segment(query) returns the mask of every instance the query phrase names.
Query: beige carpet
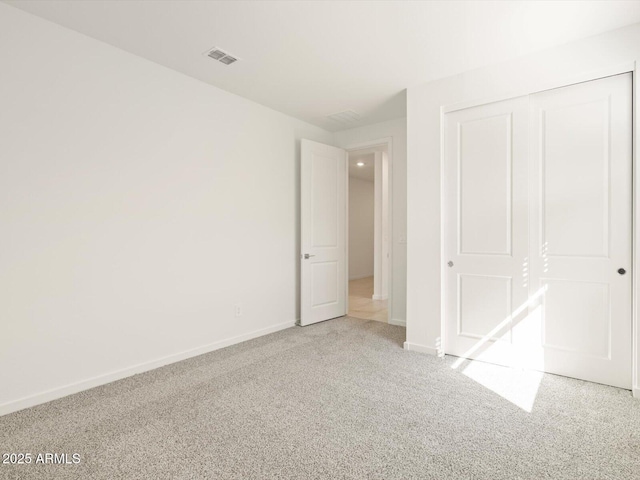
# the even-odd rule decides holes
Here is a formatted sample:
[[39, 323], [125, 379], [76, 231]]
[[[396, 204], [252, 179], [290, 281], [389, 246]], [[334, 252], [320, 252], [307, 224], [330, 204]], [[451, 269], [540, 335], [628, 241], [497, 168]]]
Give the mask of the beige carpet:
[[542, 376], [529, 412], [451, 366], [454, 359], [441, 359], [402, 350], [405, 329], [378, 322], [344, 318], [306, 327], [296, 327], [0, 418], [0, 452], [80, 453], [81, 465], [0, 465], [1, 479], [328, 479], [345, 478], [378, 479], [640, 479], [640, 404], [627, 391], [551, 375]]

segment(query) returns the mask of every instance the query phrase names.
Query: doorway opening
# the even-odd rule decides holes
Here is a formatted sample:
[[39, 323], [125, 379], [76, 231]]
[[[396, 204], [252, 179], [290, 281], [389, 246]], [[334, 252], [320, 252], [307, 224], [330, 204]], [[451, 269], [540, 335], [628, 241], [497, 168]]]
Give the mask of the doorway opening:
[[348, 150], [348, 316], [387, 323], [390, 317], [389, 312], [390, 263], [389, 240], [390, 223], [389, 218], [389, 168], [388, 145], [384, 144]]

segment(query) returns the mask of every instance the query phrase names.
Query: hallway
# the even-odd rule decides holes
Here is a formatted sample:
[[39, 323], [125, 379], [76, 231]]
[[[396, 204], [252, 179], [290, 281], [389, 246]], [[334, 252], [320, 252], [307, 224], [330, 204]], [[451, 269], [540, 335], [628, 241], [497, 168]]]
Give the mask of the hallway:
[[387, 300], [372, 300], [373, 290], [373, 286], [374, 276], [349, 281], [349, 308], [348, 315], [352, 317], [379, 321], [384, 323], [388, 322]]

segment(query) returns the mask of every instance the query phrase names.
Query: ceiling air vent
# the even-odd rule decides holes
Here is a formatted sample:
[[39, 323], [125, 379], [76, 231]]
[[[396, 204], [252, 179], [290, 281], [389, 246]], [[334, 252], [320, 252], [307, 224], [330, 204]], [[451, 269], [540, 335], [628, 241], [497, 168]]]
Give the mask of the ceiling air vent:
[[361, 117], [358, 113], [350, 110], [345, 111], [333, 114], [327, 116], [327, 118], [341, 125], [347, 125], [355, 123], [359, 121]]
[[236, 56], [230, 54], [217, 47], [215, 47], [207, 52], [206, 53], [207, 56], [224, 64], [229, 65], [239, 60]]

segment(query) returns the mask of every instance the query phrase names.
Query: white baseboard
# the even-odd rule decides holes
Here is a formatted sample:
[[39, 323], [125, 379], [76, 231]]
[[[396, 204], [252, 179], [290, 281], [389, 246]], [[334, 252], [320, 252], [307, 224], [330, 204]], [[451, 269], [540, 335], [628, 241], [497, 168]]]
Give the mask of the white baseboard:
[[396, 319], [392, 319], [389, 319], [388, 323], [392, 325], [403, 326], [401, 327], [406, 327], [406, 320]]
[[634, 398], [640, 399], [640, 387], [636, 387], [632, 388], [632, 394]]
[[255, 338], [295, 326], [295, 322], [285, 322], [248, 333], [181, 352], [105, 374], [96, 376], [85, 380], [18, 399], [0, 405], [0, 416], [4, 415], [47, 402], [125, 378], [130, 376], [148, 371], [170, 364], [236, 344]]
[[429, 354], [432, 355], [437, 356], [439, 355], [439, 351], [437, 348], [423, 345], [413, 344], [408, 342], [404, 342], [404, 349], [410, 351]]
[[375, 300], [386, 300], [388, 299], [388, 295], [372, 295], [372, 299]]

